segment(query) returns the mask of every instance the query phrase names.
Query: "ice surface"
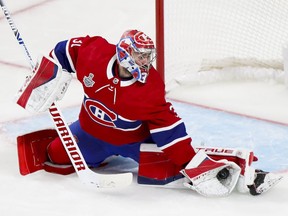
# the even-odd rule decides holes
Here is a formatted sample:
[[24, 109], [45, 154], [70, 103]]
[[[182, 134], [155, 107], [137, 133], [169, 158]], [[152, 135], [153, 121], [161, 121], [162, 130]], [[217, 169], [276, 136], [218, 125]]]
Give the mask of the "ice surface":
[[[76, 174], [61, 176], [40, 171], [24, 177], [19, 174], [16, 145], [16, 137], [21, 134], [36, 130], [53, 126], [48, 114], [33, 115], [18, 107], [13, 101], [13, 97], [23, 82], [25, 77], [29, 72], [29, 66], [4, 17], [0, 12], [0, 48], [0, 101], [1, 105], [0, 120], [0, 161], [1, 165], [0, 180], [0, 215], [43, 216], [72, 216], [81, 215], [85, 216], [102, 215], [198, 215], [234, 215], [271, 215], [276, 213], [280, 215], [288, 215], [288, 183], [287, 179], [288, 161], [288, 144], [287, 107], [283, 101], [287, 101], [288, 90], [276, 85], [269, 85], [269, 91], [265, 91], [265, 95], [251, 94], [266, 87], [258, 83], [223, 83], [185, 88], [181, 88], [170, 93], [169, 97], [184, 100], [190, 103], [183, 103], [171, 100], [180, 116], [182, 116], [187, 126], [187, 131], [192, 137], [195, 145], [238, 147], [252, 148], [259, 158], [259, 162], [255, 163], [257, 167], [281, 173], [286, 177], [272, 190], [258, 197], [233, 192], [229, 197], [221, 198], [205, 198], [189, 190], [156, 188], [137, 185], [136, 181], [137, 169], [137, 164], [129, 159], [118, 158], [110, 164], [108, 168], [98, 171], [103, 172], [133, 171], [135, 180], [132, 185], [126, 188], [101, 190], [81, 184]], [[137, 0], [117, 1], [109, 0], [105, 1], [93, 0], [80, 1], [72, 0], [52, 0], [48, 1], [32, 0], [11, 0], [5, 2], [12, 13], [12, 17], [34, 59], [40, 54], [46, 54], [58, 41], [75, 36], [90, 34], [95, 35], [102, 35], [112, 42], [116, 42], [124, 30], [132, 28], [137, 28], [146, 32], [154, 38], [154, 0], [141, 1]], [[72, 122], [77, 116], [82, 97], [81, 85], [74, 79], [65, 97], [59, 104], [67, 121]], [[270, 120], [281, 121], [283, 125], [193, 105], [191, 103], [200, 104], [206, 106]], [[236, 91], [229, 91], [232, 87]]]

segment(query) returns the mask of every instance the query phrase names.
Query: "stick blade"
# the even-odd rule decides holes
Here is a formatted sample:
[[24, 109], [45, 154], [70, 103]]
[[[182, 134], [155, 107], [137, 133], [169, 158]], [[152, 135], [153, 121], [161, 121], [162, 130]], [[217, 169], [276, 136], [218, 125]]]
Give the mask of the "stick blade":
[[122, 173], [118, 174], [110, 174], [104, 175], [102, 174], [100, 178], [100, 187], [105, 188], [115, 188], [126, 187], [130, 185], [131, 185], [133, 178], [133, 174], [131, 173]]
[[102, 174], [96, 173], [89, 169], [85, 171], [81, 171], [81, 175], [78, 175], [83, 184], [90, 185], [94, 185], [98, 188], [117, 188], [129, 186], [132, 183], [133, 179], [133, 174], [131, 173], [110, 174]]

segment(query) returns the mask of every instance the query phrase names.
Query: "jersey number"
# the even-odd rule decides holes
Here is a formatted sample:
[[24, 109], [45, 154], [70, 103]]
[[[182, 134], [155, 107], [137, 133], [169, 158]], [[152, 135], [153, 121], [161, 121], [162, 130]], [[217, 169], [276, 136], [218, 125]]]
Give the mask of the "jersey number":
[[71, 44], [71, 47], [77, 46], [81, 46], [82, 45], [82, 41], [78, 39], [74, 39]]

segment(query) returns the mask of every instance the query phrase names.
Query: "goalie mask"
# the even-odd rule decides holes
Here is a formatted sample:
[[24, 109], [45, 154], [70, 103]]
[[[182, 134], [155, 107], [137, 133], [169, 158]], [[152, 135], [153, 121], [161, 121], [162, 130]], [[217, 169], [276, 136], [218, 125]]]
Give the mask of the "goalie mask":
[[145, 83], [151, 67], [156, 55], [155, 52], [155, 47], [153, 41], [147, 35], [140, 31], [136, 30], [129, 30], [124, 32], [119, 42], [116, 46], [117, 59], [120, 65], [128, 70], [133, 76], [136, 80]]

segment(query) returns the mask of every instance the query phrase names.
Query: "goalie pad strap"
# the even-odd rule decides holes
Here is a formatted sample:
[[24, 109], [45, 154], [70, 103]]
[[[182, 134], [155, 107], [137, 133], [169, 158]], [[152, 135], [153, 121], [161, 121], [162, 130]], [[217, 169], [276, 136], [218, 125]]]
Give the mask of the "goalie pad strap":
[[75, 172], [75, 170], [72, 164], [68, 165], [70, 164], [66, 165], [60, 165], [54, 164], [50, 162], [45, 162], [44, 165], [44, 170], [47, 172], [59, 174], [63, 175], [67, 175], [71, 174]]

